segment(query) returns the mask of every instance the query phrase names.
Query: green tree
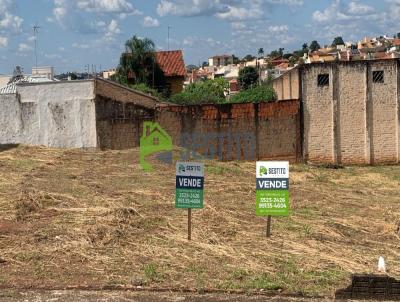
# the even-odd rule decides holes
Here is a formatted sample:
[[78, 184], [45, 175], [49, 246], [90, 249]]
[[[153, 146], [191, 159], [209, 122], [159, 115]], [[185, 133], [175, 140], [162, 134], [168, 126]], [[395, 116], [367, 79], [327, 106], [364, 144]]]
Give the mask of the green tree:
[[239, 71], [238, 82], [243, 89], [247, 89], [256, 85], [258, 80], [259, 76], [257, 69], [251, 66], [247, 66]]
[[155, 51], [155, 45], [153, 41], [147, 38], [140, 38], [135, 35], [125, 42], [125, 52], [120, 55], [120, 63], [117, 69], [115, 79], [122, 84], [138, 84], [143, 83], [152, 87], [163, 87], [165, 84], [165, 79], [162, 71], [156, 62]]
[[240, 63], [240, 59], [236, 56], [234, 55], [232, 56], [233, 58], [233, 64], [239, 64]]
[[289, 58], [289, 66], [292, 67], [296, 64], [298, 60], [297, 61], [296, 57], [292, 56]]
[[342, 37], [340, 36], [336, 37], [335, 37], [332, 43], [332, 46], [335, 47], [339, 45], [344, 45], [345, 43]]
[[308, 51], [308, 44], [306, 43], [305, 42], [302, 46], [302, 51], [304, 52]]
[[191, 64], [189, 65], [187, 65], [186, 68], [187, 72], [192, 72], [192, 71], [197, 69], [199, 68], [195, 65]]
[[227, 82], [222, 78], [218, 78], [213, 80], [207, 80], [194, 83], [187, 86], [183, 92], [173, 95], [170, 100], [171, 102], [179, 104], [203, 104], [212, 103], [217, 104], [226, 102], [225, 93], [229, 86]]
[[319, 43], [315, 40], [311, 42], [309, 49], [312, 51], [316, 51], [320, 49], [321, 48]]
[[258, 50], [258, 54], [260, 58], [264, 56], [264, 49], [263, 48], [259, 48]]

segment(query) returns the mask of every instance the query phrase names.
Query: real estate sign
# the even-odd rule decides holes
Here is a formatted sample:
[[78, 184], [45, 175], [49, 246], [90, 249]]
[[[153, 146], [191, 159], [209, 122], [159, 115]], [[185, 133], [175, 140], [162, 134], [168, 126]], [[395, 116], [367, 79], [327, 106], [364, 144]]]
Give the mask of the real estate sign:
[[259, 216], [289, 216], [289, 162], [283, 161], [260, 162], [262, 161], [256, 163], [256, 214]]
[[177, 162], [176, 167], [176, 186], [175, 207], [185, 209], [198, 209], [203, 208], [204, 178], [204, 163], [181, 162]]

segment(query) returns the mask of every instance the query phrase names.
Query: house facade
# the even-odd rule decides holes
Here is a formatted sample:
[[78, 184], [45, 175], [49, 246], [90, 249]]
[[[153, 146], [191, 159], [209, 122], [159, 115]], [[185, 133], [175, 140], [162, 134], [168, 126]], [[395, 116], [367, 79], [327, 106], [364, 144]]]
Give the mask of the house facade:
[[218, 55], [209, 58], [209, 66], [219, 67], [228, 65], [233, 64], [233, 56], [231, 55]]
[[156, 59], [157, 63], [163, 72], [164, 74], [166, 83], [172, 95], [179, 93], [183, 91], [184, 84], [186, 76], [186, 69], [183, 57], [183, 52], [180, 50], [174, 50], [172, 51], [160, 51], [156, 52]]

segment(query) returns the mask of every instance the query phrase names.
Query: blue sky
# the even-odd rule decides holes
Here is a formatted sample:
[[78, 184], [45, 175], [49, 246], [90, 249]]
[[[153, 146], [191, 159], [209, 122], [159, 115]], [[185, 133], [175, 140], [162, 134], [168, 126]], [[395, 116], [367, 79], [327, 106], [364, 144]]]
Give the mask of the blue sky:
[[102, 69], [116, 67], [125, 41], [133, 35], [150, 38], [155, 42], [158, 49], [167, 49], [167, 32], [170, 25], [170, 49], [183, 49], [186, 64], [198, 64], [214, 54], [233, 53], [241, 57], [249, 53], [256, 54], [259, 47], [263, 47], [266, 52], [282, 47], [289, 51], [301, 47], [302, 43], [317, 39], [321, 45], [330, 43], [336, 35], [340, 35], [347, 41], [356, 41], [364, 36], [393, 35], [400, 31], [400, 0], [205, 0], [0, 0], [0, 74], [10, 74], [15, 65], [21, 65], [28, 73], [35, 62], [34, 52], [33, 27], [36, 22], [40, 27], [38, 39], [38, 65], [55, 67], [56, 72], [73, 71], [83, 71], [88, 63]]

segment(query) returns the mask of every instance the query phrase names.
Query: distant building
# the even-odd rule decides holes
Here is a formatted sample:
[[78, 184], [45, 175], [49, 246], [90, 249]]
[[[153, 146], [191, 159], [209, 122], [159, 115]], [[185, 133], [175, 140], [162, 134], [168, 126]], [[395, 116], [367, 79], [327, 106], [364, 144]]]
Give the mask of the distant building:
[[35, 76], [44, 76], [50, 80], [53, 80], [54, 78], [54, 67], [48, 66], [45, 66], [41, 67], [32, 67], [32, 75]]
[[186, 74], [186, 69], [183, 57], [183, 54], [181, 50], [175, 50], [171, 51], [160, 51], [156, 52], [156, 59], [157, 63], [163, 72], [165, 77], [166, 82], [169, 87], [171, 94], [174, 94], [182, 92], [185, 80]]
[[114, 68], [115, 69], [110, 69], [102, 72], [102, 76], [104, 79], [108, 79], [116, 73], [116, 69]]
[[209, 66], [216, 66], [216, 67], [229, 65], [232, 64], [233, 64], [233, 55], [218, 55], [209, 58]]

